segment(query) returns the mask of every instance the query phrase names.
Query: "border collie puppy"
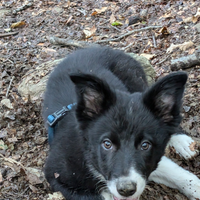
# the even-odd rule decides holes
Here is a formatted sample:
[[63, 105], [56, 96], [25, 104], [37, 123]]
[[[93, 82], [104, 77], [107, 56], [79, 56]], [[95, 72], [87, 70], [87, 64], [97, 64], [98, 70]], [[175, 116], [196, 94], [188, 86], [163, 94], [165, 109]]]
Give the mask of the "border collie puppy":
[[[144, 71], [138, 62], [123, 52], [105, 47], [91, 48], [76, 51], [63, 60], [52, 73], [49, 78], [45, 95], [43, 109], [44, 120], [49, 122], [49, 132], [50, 152], [45, 165], [45, 175], [53, 191], [60, 191], [67, 200], [138, 200], [144, 189], [148, 179], [177, 188], [191, 199], [200, 198], [200, 182], [197, 177], [177, 165], [167, 158], [163, 157], [165, 149], [172, 135], [179, 131], [178, 127], [181, 121], [180, 110], [184, 89], [187, 79], [187, 74], [183, 72], [172, 73], [159, 80], [153, 86], [148, 87]], [[186, 136], [186, 146], [191, 143], [192, 139]]]

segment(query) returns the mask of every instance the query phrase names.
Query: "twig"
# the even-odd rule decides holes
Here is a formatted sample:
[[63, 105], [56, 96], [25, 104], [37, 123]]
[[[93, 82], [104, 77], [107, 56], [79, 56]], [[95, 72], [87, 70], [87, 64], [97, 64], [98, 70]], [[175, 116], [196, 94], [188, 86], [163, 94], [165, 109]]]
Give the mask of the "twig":
[[157, 48], [157, 46], [154, 33], [152, 31], [152, 36], [153, 40], [154, 48]]
[[70, 40], [56, 37], [50, 37], [49, 39], [50, 43], [55, 44], [63, 45], [68, 46], [73, 46], [81, 48], [92, 47], [99, 47], [100, 45], [93, 43], [91, 43], [83, 41]]
[[32, 6], [34, 4], [31, 2], [29, 3], [24, 5], [14, 10], [13, 9], [13, 14], [18, 14], [16, 13], [26, 9], [27, 8]]
[[10, 81], [6, 94], [6, 98], [7, 98], [11, 85], [14, 78], [14, 76], [13, 76]]
[[159, 65], [166, 61], [171, 55], [168, 55], [167, 57], [162, 60], [158, 63], [155, 65]]
[[13, 164], [14, 163], [20, 166], [25, 170], [27, 169], [22, 165], [22, 164], [11, 158], [7, 158], [5, 157], [1, 154], [0, 153], [0, 158], [1, 156], [4, 160]]
[[136, 29], [122, 35], [116, 38], [113, 38], [105, 40], [99, 40], [94, 43], [101, 43], [114, 41], [118, 41], [123, 38], [137, 32], [148, 30], [160, 28], [163, 26], [150, 26], [148, 27], [143, 28], [139, 29]]
[[84, 10], [76, 9], [85, 16], [86, 16], [86, 11]]
[[116, 27], [111, 25], [114, 29], [120, 32], [122, 31]]
[[125, 47], [123, 48], [122, 49], [122, 50], [126, 50], [127, 49], [135, 43], [133, 42], [131, 43]]
[[16, 35], [20, 32], [12, 32], [8, 33], [0, 34], [0, 38], [4, 37], [13, 36], [11, 35]]

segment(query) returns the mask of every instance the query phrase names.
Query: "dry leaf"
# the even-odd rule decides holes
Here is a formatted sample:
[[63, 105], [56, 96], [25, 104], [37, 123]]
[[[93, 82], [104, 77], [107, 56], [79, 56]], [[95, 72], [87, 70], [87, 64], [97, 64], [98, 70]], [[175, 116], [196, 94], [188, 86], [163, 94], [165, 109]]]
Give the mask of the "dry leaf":
[[195, 48], [191, 49], [188, 51], [189, 56], [190, 55], [193, 54], [195, 52]]
[[146, 58], [149, 60], [150, 60], [156, 56], [156, 54], [150, 54], [144, 53], [139, 56], [142, 56]]
[[166, 26], [165, 26], [158, 31], [158, 32], [164, 35], [169, 35], [170, 34]]
[[11, 28], [17, 28], [25, 25], [26, 23], [23, 21], [18, 21], [20, 22], [13, 23], [11, 26]]
[[10, 109], [13, 109], [13, 107], [9, 99], [3, 99], [1, 102], [1, 104], [5, 106]]
[[184, 43], [179, 45], [180, 50], [183, 50], [184, 51], [194, 45], [195, 44], [191, 41], [187, 42]]
[[54, 172], [54, 177], [57, 179], [60, 175], [61, 174], [55, 173]]
[[39, 184], [43, 183], [44, 179], [44, 175], [41, 170], [36, 169], [34, 168], [28, 167], [27, 169], [26, 167], [26, 172], [27, 178], [30, 184], [33, 185]]
[[192, 18], [193, 23], [196, 23], [198, 20], [200, 16], [200, 7], [199, 9], [198, 7], [197, 12]]
[[110, 24], [111, 24], [116, 21], [116, 19], [114, 15], [112, 14], [110, 17]]
[[195, 44], [191, 41], [187, 42], [186, 42], [182, 44], [174, 45], [173, 42], [167, 50], [167, 53], [171, 53], [174, 49], [178, 48], [183, 51], [184, 51], [194, 45]]
[[86, 39], [91, 37], [95, 34], [96, 30], [95, 24], [91, 29], [86, 28], [86, 29], [83, 30], [83, 32], [85, 35], [85, 37]]
[[163, 18], [170, 19], [168, 18], [173, 18], [174, 16], [173, 17], [171, 13], [168, 13], [164, 15], [159, 18], [159, 19]]
[[197, 142], [192, 142], [189, 147], [191, 151], [195, 151], [196, 143]]
[[92, 16], [97, 15], [98, 14], [95, 10], [91, 15]]
[[7, 139], [9, 143], [17, 142], [19, 140], [15, 137], [11, 137], [13, 138], [9, 138]]
[[31, 185], [29, 185], [29, 187], [32, 191], [33, 193], [37, 193], [38, 191], [38, 190], [35, 186]]
[[92, 16], [103, 13], [104, 12], [107, 10], [107, 7], [103, 7], [100, 9], [95, 9], [95, 11], [91, 14]]
[[49, 200], [64, 200], [65, 199], [61, 193], [59, 192], [54, 192], [52, 196], [52, 194], [47, 194], [50, 196], [46, 199]]
[[44, 46], [45, 43], [38, 43], [37, 46]]
[[200, 7], [199, 9], [198, 7], [197, 12], [194, 16], [185, 18], [183, 18], [183, 22], [187, 23], [190, 22], [196, 23], [198, 20], [200, 16]]
[[183, 22], [185, 23], [192, 22], [193, 17], [186, 17], [188, 18], [183, 18]]

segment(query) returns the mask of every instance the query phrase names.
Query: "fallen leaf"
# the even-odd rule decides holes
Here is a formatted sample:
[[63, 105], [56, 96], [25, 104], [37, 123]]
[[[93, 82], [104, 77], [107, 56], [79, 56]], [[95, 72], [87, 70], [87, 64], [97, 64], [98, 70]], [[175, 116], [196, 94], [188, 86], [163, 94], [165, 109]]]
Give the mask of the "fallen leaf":
[[195, 151], [196, 143], [197, 142], [192, 142], [189, 147], [191, 151]]
[[107, 10], [107, 7], [103, 7], [100, 9], [95, 9], [95, 11], [91, 14], [92, 16], [103, 13], [104, 12]]
[[193, 54], [195, 52], [195, 48], [191, 49], [188, 51], [189, 56], [190, 55]]
[[188, 18], [183, 18], [183, 22], [186, 23], [192, 22], [193, 18], [194, 17], [186, 17]]
[[197, 10], [197, 13], [193, 16], [196, 17], [200, 17], [200, 6]]
[[159, 19], [166, 18], [167, 19], [175, 17], [170, 13], [166, 13], [166, 14], [160, 17], [159, 18]]
[[38, 43], [37, 46], [44, 46], [45, 43]]
[[85, 37], [86, 39], [91, 37], [95, 34], [96, 30], [95, 24], [93, 27], [89, 29], [89, 28], [84, 29], [83, 32], [85, 35]]
[[7, 139], [9, 143], [13, 143], [18, 141], [19, 140], [15, 137], [11, 137], [13, 138], [9, 138]]
[[200, 16], [200, 7], [199, 9], [198, 7], [197, 12], [194, 16], [186, 17], [188, 18], [183, 18], [183, 22], [186, 23], [192, 22], [195, 23], [197, 22]]
[[123, 24], [121, 22], [117, 21], [114, 22], [110, 25], [115, 26], [122, 26]]
[[184, 51], [194, 45], [195, 44], [191, 41], [187, 42], [184, 43], [179, 45], [179, 48]]
[[54, 173], [54, 177], [57, 178], [61, 175], [57, 173]]
[[32, 191], [33, 193], [37, 193], [38, 191], [38, 190], [35, 186], [31, 185], [29, 185], [29, 187]]
[[90, 15], [93, 16], [94, 16], [98, 14], [98, 13], [99, 12], [95, 11]]
[[10, 109], [13, 109], [13, 107], [9, 99], [3, 99], [1, 102], [1, 104], [5, 106]]
[[150, 60], [156, 56], [156, 54], [150, 54], [144, 53], [139, 56], [142, 56], [146, 58], [149, 60]]
[[2, 129], [1, 131], [0, 129], [0, 138], [2, 138], [6, 137], [8, 132], [7, 131], [6, 129]]
[[26, 167], [26, 172], [27, 178], [30, 184], [33, 185], [39, 184], [43, 183], [44, 179], [44, 175], [42, 171], [41, 170], [29, 167], [27, 169]]
[[49, 200], [64, 200], [65, 199], [61, 193], [59, 192], [55, 192], [52, 194], [47, 194], [50, 196], [46, 199]]
[[116, 19], [114, 15], [112, 14], [110, 17], [110, 22], [111, 24], [116, 21]]
[[159, 30], [159, 33], [166, 35], [169, 35], [170, 34], [166, 26], [162, 28]]
[[25, 25], [26, 23], [23, 21], [18, 21], [20, 22], [13, 23], [11, 26], [11, 28], [17, 28]]
[[0, 150], [4, 150], [8, 149], [7, 145], [3, 143], [5, 142], [2, 140], [0, 140]]
[[198, 20], [200, 16], [200, 7], [199, 9], [198, 7], [197, 12], [192, 18], [193, 23], [196, 23]]
[[187, 42], [182, 43], [184, 44], [180, 44], [174, 45], [173, 42], [167, 50], [167, 53], [171, 53], [174, 49], [178, 48], [183, 51], [184, 51], [189, 48], [193, 46], [195, 44], [191, 41]]
[[10, 32], [11, 30], [11, 28], [8, 28], [3, 30], [6, 32]]

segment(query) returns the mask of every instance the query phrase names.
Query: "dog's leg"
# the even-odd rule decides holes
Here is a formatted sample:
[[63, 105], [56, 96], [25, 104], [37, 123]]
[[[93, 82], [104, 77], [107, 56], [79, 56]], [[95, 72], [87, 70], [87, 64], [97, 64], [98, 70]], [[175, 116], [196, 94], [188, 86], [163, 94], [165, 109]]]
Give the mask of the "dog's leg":
[[150, 174], [149, 181], [153, 181], [157, 183], [163, 184], [169, 187], [177, 189], [191, 200], [195, 200], [200, 199], [200, 179], [199, 179], [193, 174], [179, 166], [167, 157], [163, 156], [161, 160], [158, 165], [158, 168]]
[[175, 152], [180, 155], [186, 159], [189, 159], [195, 156], [198, 152], [194, 147], [195, 147], [196, 142], [190, 137], [184, 134], [176, 134], [172, 136], [168, 144], [168, 146], [175, 147], [173, 148], [177, 151]]

